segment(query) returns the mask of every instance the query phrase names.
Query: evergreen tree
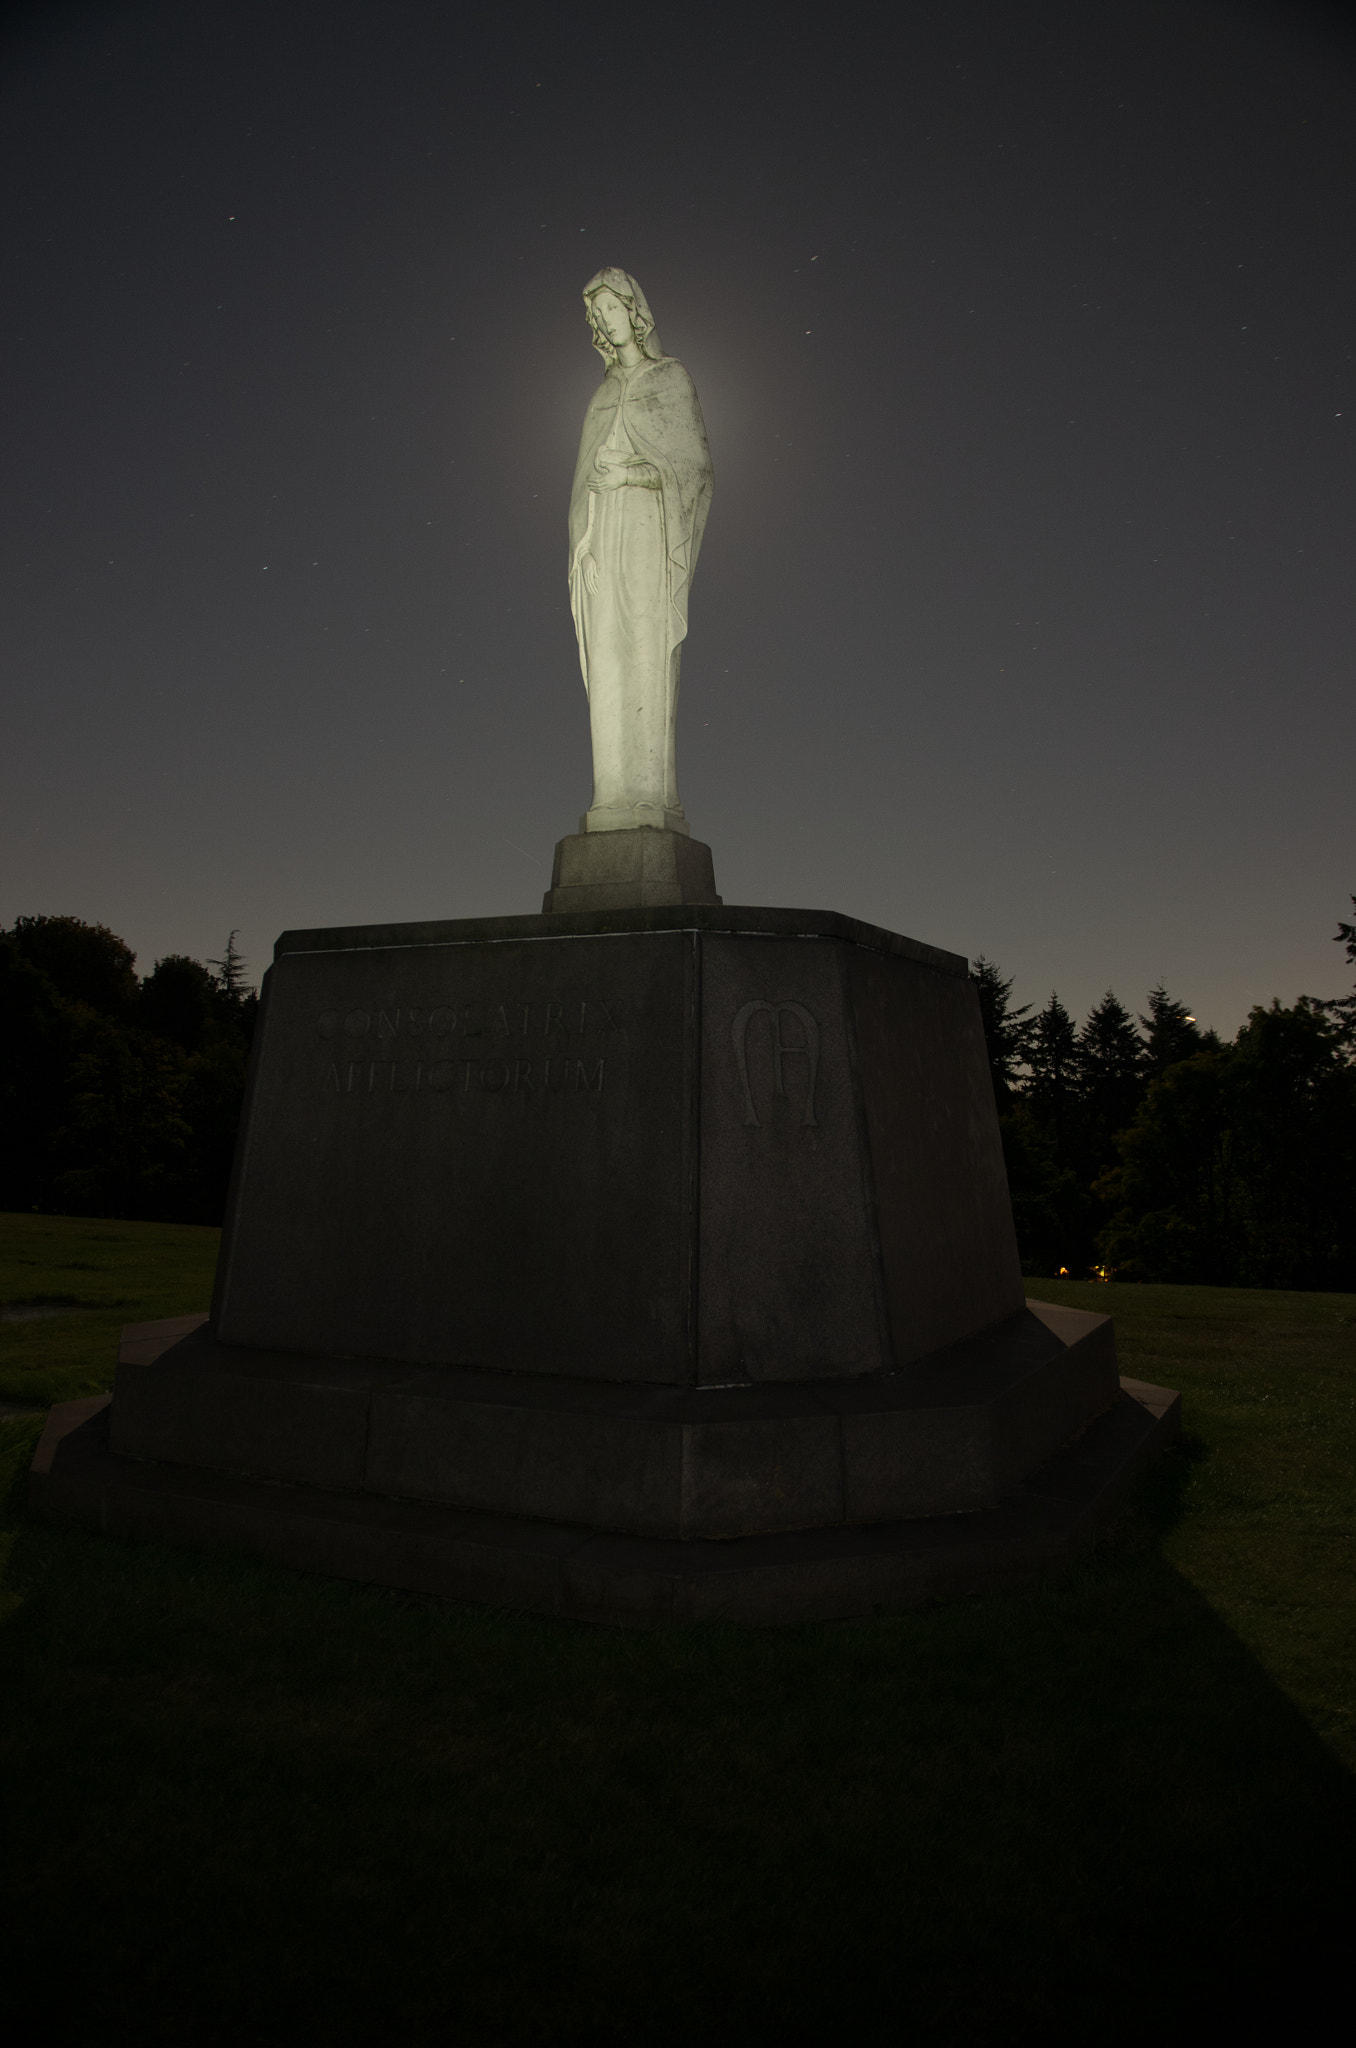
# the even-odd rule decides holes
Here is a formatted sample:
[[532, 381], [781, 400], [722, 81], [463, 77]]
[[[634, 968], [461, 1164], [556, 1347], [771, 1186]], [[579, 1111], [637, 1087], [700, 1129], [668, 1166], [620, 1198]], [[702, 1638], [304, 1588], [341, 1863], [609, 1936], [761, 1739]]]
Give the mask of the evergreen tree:
[[[1337, 1019], [1342, 1041], [1348, 1047], [1356, 1046], [1356, 988], [1346, 997], [1330, 1000], [1325, 1006]], [[1356, 924], [1339, 921], [1334, 943], [1345, 945], [1347, 963], [1356, 965]], [[1356, 894], [1351, 899], [1354, 912], [1356, 910]]]
[[1109, 1137], [1129, 1124], [1139, 1105], [1143, 1089], [1145, 1046], [1130, 1014], [1109, 989], [1091, 1012], [1078, 1040], [1078, 1057], [1083, 1098], [1094, 1130]]
[[1144, 1032], [1144, 1069], [1149, 1078], [1160, 1075], [1169, 1067], [1200, 1052], [1207, 1042], [1207, 1034], [1201, 1031], [1194, 1016], [1179, 1002], [1169, 997], [1161, 981], [1148, 995], [1149, 1016], [1141, 1015], [1138, 1020]]
[[1289, 1008], [1278, 1003], [1254, 1008], [1236, 1040], [1230, 1070], [1236, 1169], [1242, 1182], [1246, 1230], [1246, 1260], [1239, 1284], [1265, 1287], [1346, 1288], [1356, 1284], [1356, 1070], [1344, 1054], [1341, 1028], [1328, 1017], [1325, 1004], [1302, 996]]
[[1356, 1071], [1323, 1004], [1301, 996], [1293, 1007], [1254, 1008], [1234, 1045], [1177, 1063], [1150, 1085], [1139, 1115], [1119, 1139], [1120, 1169], [1103, 1177], [1100, 1192], [1119, 1201], [1119, 1212], [1100, 1241], [1104, 1254], [1136, 1278], [1237, 1286], [1347, 1289], [1356, 1285]]
[[181, 1111], [191, 1133], [175, 1183], [176, 1214], [186, 1221], [219, 1222], [223, 1215], [259, 999], [245, 981], [245, 967], [232, 930], [223, 959], [203, 964], [181, 956], [166, 957], [142, 985], [143, 1021], [186, 1053]]
[[1014, 1010], [1010, 1000], [1015, 978], [1004, 979], [998, 966], [980, 955], [974, 963], [969, 976], [978, 992], [990, 1073], [996, 1101], [1001, 1108], [1010, 1101], [1018, 1086], [1018, 1070], [1025, 1060], [1032, 1024], [1023, 1021], [1031, 1007], [1029, 1003]]
[[138, 986], [131, 949], [109, 929], [69, 917], [22, 917], [0, 937], [0, 1208], [51, 1209], [169, 1221], [221, 1221], [258, 998], [247, 987], [234, 931], [216, 975], [194, 960], [170, 955]]
[[242, 1004], [252, 992], [245, 979], [245, 962], [236, 945], [237, 930], [231, 930], [224, 958], [209, 960], [207, 964], [218, 969], [217, 979], [218, 987], [228, 1003], [234, 1005]]
[[1092, 1260], [1091, 1232], [1086, 1215], [1091, 1206], [1073, 1171], [1060, 1157], [1051, 1128], [1036, 1115], [1028, 1099], [1020, 1095], [1000, 1117], [1000, 1132], [1023, 1273], [1053, 1276], [1063, 1267], [1079, 1271]]
[[1077, 1031], [1072, 1019], [1056, 994], [1052, 992], [1049, 1002], [1032, 1022], [1026, 1055], [1030, 1078], [1024, 1092], [1039, 1120], [1049, 1128], [1061, 1159], [1080, 1091], [1081, 1073]]
[[65, 1107], [71, 1054], [69, 1019], [48, 978], [26, 958], [8, 932], [0, 932], [0, 1209], [13, 1210], [36, 1208], [47, 1197], [52, 1168], [51, 1135], [54, 1123]]
[[1105, 1171], [1098, 1183], [1098, 1194], [1116, 1213], [1098, 1241], [1103, 1256], [1126, 1277], [1142, 1280], [1219, 1285], [1236, 1284], [1242, 1261], [1242, 1228], [1227, 1075], [1228, 1052], [1222, 1058], [1207, 1053], [1173, 1064], [1151, 1083], [1137, 1117], [1117, 1139], [1120, 1164]]
[[1084, 1074], [1077, 1029], [1058, 995], [1054, 993], [1031, 1024], [1026, 1055], [1029, 1076], [1019, 1106], [1034, 1128], [1024, 1136], [1004, 1119], [1005, 1151], [1022, 1182], [1022, 1199], [1013, 1197], [1024, 1271], [1051, 1274], [1063, 1268], [1081, 1274], [1094, 1262], [1096, 1233], [1103, 1219], [1090, 1193], [1091, 1180], [1101, 1162], [1098, 1148], [1090, 1146], [1084, 1095]]

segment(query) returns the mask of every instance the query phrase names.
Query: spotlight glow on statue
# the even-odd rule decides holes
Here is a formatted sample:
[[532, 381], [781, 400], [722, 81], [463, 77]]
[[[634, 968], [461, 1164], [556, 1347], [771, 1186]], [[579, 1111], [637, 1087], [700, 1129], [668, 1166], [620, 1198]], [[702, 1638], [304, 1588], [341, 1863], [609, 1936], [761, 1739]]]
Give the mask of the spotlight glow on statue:
[[675, 731], [681, 645], [687, 631], [688, 596], [710, 502], [713, 473], [696, 389], [680, 363], [664, 354], [643, 291], [626, 272], [607, 266], [583, 288], [587, 319], [607, 372], [586, 413], [570, 506], [570, 594], [591, 725], [595, 792], [584, 827], [589, 833], [647, 826], [689, 833], [676, 782]]

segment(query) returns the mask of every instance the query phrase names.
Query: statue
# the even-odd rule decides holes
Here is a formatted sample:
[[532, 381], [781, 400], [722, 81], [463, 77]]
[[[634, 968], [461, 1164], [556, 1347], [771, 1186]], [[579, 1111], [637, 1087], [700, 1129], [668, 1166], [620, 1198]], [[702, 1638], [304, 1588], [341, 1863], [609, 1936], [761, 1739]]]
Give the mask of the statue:
[[713, 475], [700, 407], [692, 382], [678, 361], [664, 354], [643, 291], [631, 276], [607, 266], [584, 286], [587, 319], [607, 372], [585, 416], [570, 506], [570, 595], [590, 716], [595, 792], [583, 828], [590, 833], [649, 827], [689, 833], [676, 782], [675, 729], [681, 645], [687, 631], [688, 595], [709, 507]]

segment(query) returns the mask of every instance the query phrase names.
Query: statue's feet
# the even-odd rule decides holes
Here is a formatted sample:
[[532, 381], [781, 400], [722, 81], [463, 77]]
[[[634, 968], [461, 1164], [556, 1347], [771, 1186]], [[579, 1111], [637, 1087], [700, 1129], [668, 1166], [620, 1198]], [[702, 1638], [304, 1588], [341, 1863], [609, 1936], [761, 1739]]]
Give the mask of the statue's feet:
[[592, 806], [580, 822], [581, 833], [593, 833], [648, 828], [690, 835], [690, 828], [681, 805], [670, 808], [661, 803], [643, 801], [630, 804], [604, 804]]

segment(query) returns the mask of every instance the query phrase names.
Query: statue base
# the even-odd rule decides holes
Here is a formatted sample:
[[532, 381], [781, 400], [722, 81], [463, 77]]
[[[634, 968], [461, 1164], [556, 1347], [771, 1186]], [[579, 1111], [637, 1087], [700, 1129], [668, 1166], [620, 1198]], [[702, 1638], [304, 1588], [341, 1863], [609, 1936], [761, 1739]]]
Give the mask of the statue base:
[[[30, 1468], [30, 1509], [42, 1521], [71, 1523], [124, 1539], [227, 1547], [294, 1570], [392, 1588], [420, 1597], [516, 1608], [579, 1622], [653, 1628], [716, 1620], [746, 1626], [791, 1624], [885, 1613], [963, 1595], [1014, 1589], [1068, 1565], [1120, 1511], [1146, 1467], [1178, 1434], [1180, 1402], [1172, 1391], [1123, 1378], [1110, 1408], [990, 1505], [965, 1512], [855, 1525], [845, 1523], [722, 1539], [642, 1535], [534, 1514], [490, 1512], [420, 1495], [394, 1497], [309, 1471], [303, 1483], [254, 1476], [260, 1465], [233, 1440], [204, 1463], [173, 1455], [128, 1455], [115, 1449], [117, 1403], [102, 1396], [55, 1405]], [[123, 1348], [169, 1389], [175, 1378], [196, 1392], [171, 1323], [130, 1328]], [[565, 1434], [552, 1445], [551, 1471], [568, 1469], [575, 1447]]]
[[1136, 1472], [1176, 1429], [1176, 1396], [1119, 1382], [1108, 1318], [1025, 1303], [976, 990], [960, 957], [824, 912], [685, 905], [285, 933], [265, 983], [212, 1315], [126, 1331], [112, 1408], [70, 1403], [55, 1411], [32, 1470], [35, 1511], [132, 1536], [239, 1545], [283, 1563], [414, 1590], [625, 1624], [716, 1616], [750, 1623], [844, 1616], [1018, 1581], [1067, 1557], [1118, 1505]]
[[543, 912], [591, 912], [686, 905], [719, 906], [722, 901], [715, 888], [711, 847], [690, 837], [687, 832], [646, 826], [627, 829], [588, 829], [560, 840], [556, 846], [551, 887], [543, 898]]

